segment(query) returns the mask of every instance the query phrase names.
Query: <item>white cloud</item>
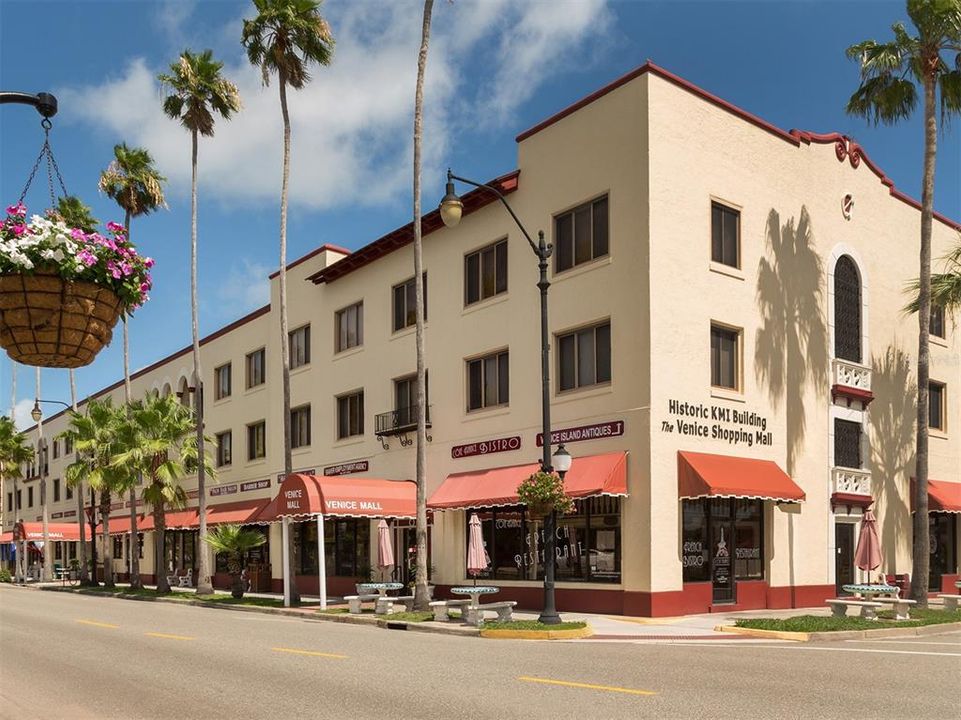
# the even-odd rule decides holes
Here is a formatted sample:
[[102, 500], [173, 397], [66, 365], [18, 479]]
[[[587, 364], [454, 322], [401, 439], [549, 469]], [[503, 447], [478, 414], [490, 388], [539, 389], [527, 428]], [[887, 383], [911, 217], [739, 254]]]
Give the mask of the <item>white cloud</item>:
[[217, 296], [219, 306], [227, 314], [231, 316], [238, 316], [268, 304], [270, 299], [270, 286], [268, 277], [272, 269], [266, 265], [252, 262], [245, 258], [241, 258], [241, 264], [232, 266], [225, 279], [218, 284]]
[[[378, 206], [409, 194], [413, 100], [422, 11], [420, 3], [349, 3], [341, 5], [325, 4], [337, 41], [334, 62], [329, 68], [313, 68], [313, 81], [303, 91], [288, 91], [292, 127], [291, 202], [305, 209], [323, 209], [361, 203]], [[439, 168], [455, 130], [486, 116], [499, 126], [589, 37], [601, 33], [608, 14], [603, 0], [559, 3], [512, 3], [502, 0], [466, 2], [440, 3], [435, 7], [426, 85], [424, 168]], [[276, 202], [281, 173], [282, 127], [276, 83], [262, 88], [260, 70], [249, 65], [238, 42], [236, 52], [225, 60], [224, 74], [238, 84], [245, 108], [229, 123], [218, 122], [216, 137], [201, 139], [199, 158], [201, 194], [232, 202]], [[155, 74], [167, 67], [136, 58], [129, 60], [119, 76], [92, 87], [61, 89], [62, 104], [76, 108], [83, 120], [129, 142], [150, 148], [175, 192], [187, 192], [190, 183], [189, 138], [181, 126], [163, 116]], [[161, 13], [161, 25], [172, 34], [182, 31], [192, 11], [168, 2]], [[428, 172], [424, 183], [440, 182]]]
[[17, 401], [14, 408], [14, 420], [16, 427], [20, 430], [24, 430], [36, 424], [30, 414], [34, 406], [34, 399], [23, 399]]

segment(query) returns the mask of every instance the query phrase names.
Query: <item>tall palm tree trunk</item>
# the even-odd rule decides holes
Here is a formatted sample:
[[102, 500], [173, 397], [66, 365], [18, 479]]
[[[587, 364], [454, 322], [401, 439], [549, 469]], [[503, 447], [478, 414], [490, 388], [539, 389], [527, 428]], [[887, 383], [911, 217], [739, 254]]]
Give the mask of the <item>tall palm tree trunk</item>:
[[203, 418], [203, 389], [199, 331], [197, 288], [197, 182], [198, 132], [194, 128], [191, 133], [192, 148], [191, 227], [191, 316], [195, 391], [194, 395], [198, 462], [199, 564], [196, 595], [213, 595], [206, 538], [207, 534], [207, 526], [205, 478]]
[[113, 552], [111, 540], [109, 532], [109, 523], [111, 492], [107, 489], [101, 490], [101, 498], [100, 502], [101, 508], [102, 536], [103, 574], [104, 586], [110, 588], [114, 587], [113, 558]]
[[414, 606], [417, 611], [427, 610], [430, 600], [428, 588], [428, 546], [426, 504], [427, 490], [426, 461], [426, 380], [424, 326], [424, 301], [421, 208], [421, 180], [424, 80], [428, 51], [433, 0], [425, 0], [422, 30], [422, 40], [418, 57], [418, 66], [415, 92], [413, 174], [414, 269], [415, 281], [416, 364], [417, 380], [416, 394], [417, 412], [416, 451], [416, 557]]
[[171, 589], [167, 580], [167, 569], [165, 565], [166, 548], [165, 537], [165, 512], [163, 504], [161, 503], [154, 506], [153, 513], [154, 522], [156, 583], [158, 593], [169, 593]]
[[[22, 541], [15, 544], [15, 577], [18, 582], [24, 581], [26, 566], [24, 560], [26, 542]], [[11, 362], [11, 394], [10, 419], [15, 422], [15, 411], [17, 399], [17, 362]], [[15, 525], [19, 524], [21, 520], [20, 513], [20, 490], [17, 476], [14, 474], [13, 483], [14, 505], [14, 521]]]
[[[37, 428], [39, 441], [38, 452], [40, 483], [40, 499], [42, 511], [42, 536], [43, 540], [41, 578], [45, 582], [52, 581], [52, 571], [53, 555], [49, 537], [49, 505], [47, 495], [47, 462], [48, 454], [46, 448], [46, 442], [43, 437], [43, 419], [37, 421]], [[41, 368], [36, 366], [35, 372], [36, 384], [35, 397], [39, 399], [41, 395]]]
[[[80, 482], [75, 489], [77, 500], [77, 520], [79, 528], [79, 560], [80, 568], [79, 579], [82, 585], [89, 585], [89, 574], [87, 564], [86, 534], [84, 504], [83, 496], [84, 490], [82, 481]], [[75, 370], [69, 369], [69, 377], [71, 401], [71, 410], [77, 414]]]
[[921, 607], [926, 607], [930, 569], [928, 491], [929, 350], [929, 330], [931, 303], [931, 243], [933, 212], [933, 197], [937, 139], [937, 125], [935, 111], [935, 88], [934, 65], [925, 61], [924, 90], [924, 124], [925, 140], [922, 197], [919, 291], [919, 329], [917, 419], [915, 486], [913, 529], [911, 598]]
[[[140, 575], [139, 552], [139, 535], [137, 519], [137, 509], [136, 486], [132, 486], [129, 493], [130, 513], [130, 531], [128, 549], [129, 555], [128, 564], [130, 572], [129, 582], [132, 588], [137, 589], [142, 587]], [[129, 361], [129, 325], [128, 318], [125, 314], [123, 321], [123, 356], [125, 400], [129, 417], [132, 394]], [[125, 213], [125, 229], [129, 241], [131, 230], [130, 226], [131, 214], [129, 208]]]
[[[290, 389], [290, 367], [288, 331], [286, 260], [287, 238], [287, 222], [291, 131], [286, 92], [287, 76], [282, 67], [279, 72], [279, 90], [284, 132], [281, 206], [280, 229], [280, 263], [279, 282], [281, 341], [283, 416], [284, 458], [284, 478], [292, 472], [290, 409], [291, 404]], [[296, 584], [295, 545], [293, 527], [288, 534], [288, 565], [285, 571], [290, 579], [290, 600], [292, 605], [298, 605], [300, 601], [300, 594]]]

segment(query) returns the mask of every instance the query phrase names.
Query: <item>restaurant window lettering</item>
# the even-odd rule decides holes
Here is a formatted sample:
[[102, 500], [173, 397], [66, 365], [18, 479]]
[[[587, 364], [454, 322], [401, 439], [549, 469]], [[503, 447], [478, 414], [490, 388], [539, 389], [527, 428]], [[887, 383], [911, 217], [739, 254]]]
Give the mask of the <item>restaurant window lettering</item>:
[[[573, 582], [616, 583], [621, 581], [622, 548], [621, 539], [620, 499], [612, 497], [597, 497], [575, 501], [575, 513], [558, 518], [555, 539], [555, 576], [558, 581]], [[481, 523], [485, 546], [491, 561], [491, 567], [477, 577], [498, 580], [538, 580], [543, 578], [544, 531], [542, 518], [530, 516], [523, 505], [475, 511]]]
[[763, 501], [755, 499], [713, 498], [683, 501], [681, 555], [684, 582], [709, 582], [712, 578], [712, 558], [710, 538], [714, 535], [720, 536], [721, 529], [725, 537], [734, 539], [727, 546], [733, 545], [734, 580], [764, 579], [764, 549], [763, 545], [764, 523]]

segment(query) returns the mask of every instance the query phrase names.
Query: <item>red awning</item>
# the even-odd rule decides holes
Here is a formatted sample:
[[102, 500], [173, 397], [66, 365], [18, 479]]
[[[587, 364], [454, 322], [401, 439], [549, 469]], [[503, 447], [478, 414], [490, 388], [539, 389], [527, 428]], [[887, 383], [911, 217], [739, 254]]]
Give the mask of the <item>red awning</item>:
[[237, 524], [251, 524], [256, 516], [271, 502], [267, 497], [259, 499], [250, 499], [216, 505], [208, 507], [208, 524], [215, 525], [232, 523]]
[[276, 496], [252, 522], [265, 523], [275, 522], [285, 517], [335, 516], [383, 518], [416, 517], [416, 487], [414, 482], [337, 476], [317, 476], [302, 474], [287, 475]]
[[[48, 523], [48, 537], [50, 541], [79, 541], [79, 531], [77, 523]], [[43, 522], [21, 522], [23, 539], [30, 541], [43, 541]], [[13, 534], [11, 532], [11, 542], [13, 538]]]
[[[131, 525], [129, 512], [123, 515], [110, 517], [109, 530], [109, 535], [122, 535], [129, 534], [131, 529]], [[148, 521], [152, 523], [152, 518], [139, 513], [137, 522], [138, 532], [142, 532], [147, 529], [145, 526]], [[102, 534], [102, 524], [97, 524], [97, 531], [98, 536]]]
[[[961, 483], [928, 479], [928, 512], [942, 512], [961, 513]], [[910, 500], [912, 509], [914, 513], [915, 479], [911, 477], [911, 489]]]
[[[540, 463], [528, 464], [451, 474], [429, 499], [428, 506], [434, 509], [465, 509], [515, 505], [519, 503], [517, 488], [522, 481], [540, 469]], [[602, 495], [613, 496], [627, 496], [627, 452], [616, 452], [606, 454], [575, 458], [564, 478], [565, 493], [576, 499]]]
[[678, 484], [679, 498], [692, 499], [708, 497], [729, 497], [762, 499], [792, 502], [803, 502], [806, 497], [804, 492], [775, 462], [770, 461], [712, 454], [678, 451]]

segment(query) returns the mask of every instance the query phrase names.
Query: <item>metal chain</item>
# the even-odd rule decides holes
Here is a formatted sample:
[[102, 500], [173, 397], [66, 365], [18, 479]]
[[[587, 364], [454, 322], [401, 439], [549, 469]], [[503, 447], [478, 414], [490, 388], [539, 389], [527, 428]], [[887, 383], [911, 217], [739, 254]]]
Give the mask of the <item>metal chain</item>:
[[19, 197], [18, 203], [22, 203], [33, 181], [41, 161], [46, 157], [47, 165], [48, 185], [51, 203], [51, 207], [56, 204], [56, 196], [54, 191], [53, 176], [55, 172], [64, 197], [68, 195], [60, 170], [49, 143], [49, 134], [52, 124], [48, 118], [44, 118], [41, 123], [45, 136], [44, 143], [29, 175], [24, 188]]

